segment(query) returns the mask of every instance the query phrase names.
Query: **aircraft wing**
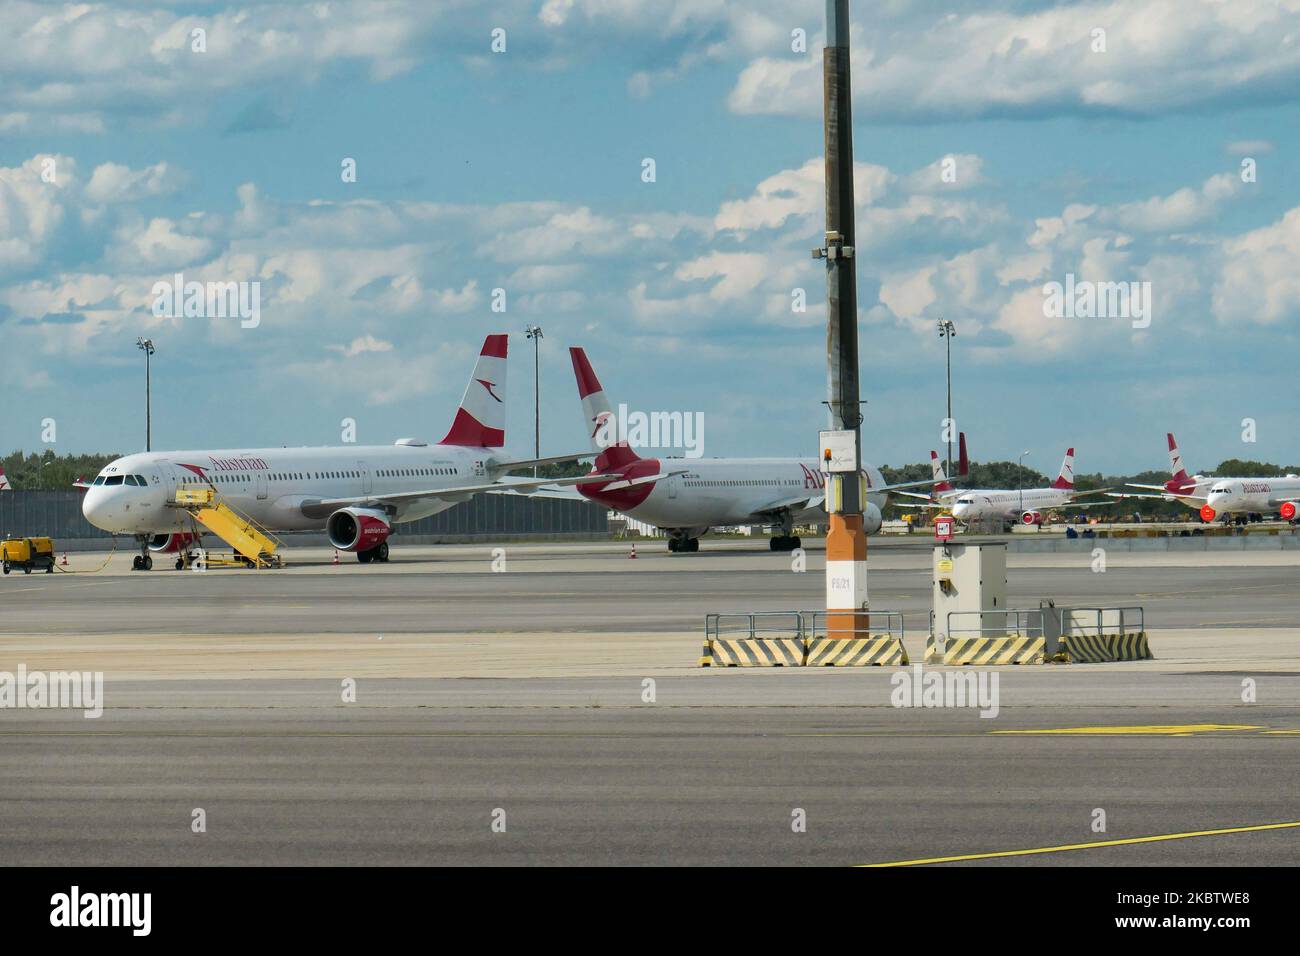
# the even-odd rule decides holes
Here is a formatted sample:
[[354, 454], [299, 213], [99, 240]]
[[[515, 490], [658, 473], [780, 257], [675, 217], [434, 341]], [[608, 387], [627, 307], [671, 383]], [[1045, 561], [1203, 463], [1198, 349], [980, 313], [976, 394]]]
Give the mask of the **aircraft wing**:
[[779, 501], [758, 509], [754, 513], [761, 516], [779, 517], [786, 512], [796, 513], [811, 509], [819, 506], [824, 502], [825, 496], [821, 495], [802, 495]]
[[890, 506], [900, 508], [909, 508], [944, 511], [948, 510], [949, 505], [945, 504], [927, 503], [920, 504], [904, 503], [892, 503]]
[[931, 501], [931, 496], [914, 492], [903, 491], [899, 491], [898, 494], [909, 497], [921, 499], [927, 501]]
[[616, 474], [599, 474], [565, 478], [529, 479], [519, 479], [428, 490], [379, 494], [322, 500], [317, 504], [324, 507], [339, 507], [409, 503], [418, 500], [438, 499], [449, 502], [462, 502], [479, 493], [505, 493], [528, 494], [530, 489], [537, 489], [547, 486], [560, 487], [587, 483], [604, 482], [621, 477]]
[[1127, 499], [1139, 499], [1169, 501], [1174, 500], [1173, 496], [1166, 494], [1126, 493], [1106, 492], [1107, 496], [1113, 498], [1122, 500]]
[[[549, 480], [543, 485], [537, 488], [532, 481], [507, 477], [500, 480], [505, 485], [498, 489], [492, 489], [487, 493], [502, 494], [520, 494], [528, 496], [574, 500], [584, 500], [580, 494], [570, 490], [558, 487], [559, 482], [554, 479]], [[680, 474], [686, 474], [686, 469], [643, 476], [633, 479], [617, 480], [605, 485], [601, 491], [618, 490], [656, 482]], [[617, 478], [619, 476], [581, 476], [586, 480], [607, 480], [611, 477]], [[523, 489], [517, 488], [521, 484], [525, 485]]]
[[493, 461], [493, 467], [511, 470], [595, 458], [598, 453], [592, 452], [564, 455], [539, 458], [498, 461]]

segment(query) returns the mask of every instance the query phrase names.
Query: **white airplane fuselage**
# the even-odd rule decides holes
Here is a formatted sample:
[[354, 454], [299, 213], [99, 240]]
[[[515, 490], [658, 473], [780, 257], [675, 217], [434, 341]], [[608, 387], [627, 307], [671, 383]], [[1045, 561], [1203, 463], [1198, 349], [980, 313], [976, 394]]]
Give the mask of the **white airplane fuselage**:
[[[676, 471], [685, 472], [638, 488], [589, 496], [604, 502], [617, 493], [620, 499], [614, 507], [634, 518], [663, 528], [698, 529], [731, 525], [771, 523], [772, 508], [801, 497], [816, 498], [825, 494], [826, 478], [815, 460], [769, 458], [729, 459], [663, 459], [641, 459], [654, 465], [646, 469], [670, 473]], [[886, 483], [874, 466], [864, 465], [863, 472], [867, 486], [867, 501], [881, 509], [887, 502], [887, 495], [869, 491]], [[794, 523], [824, 522], [826, 515], [824, 503], [790, 512]]]
[[[191, 530], [186, 511], [169, 505], [179, 487], [212, 487], [223, 502], [272, 531], [322, 530], [334, 508], [319, 506], [321, 501], [461, 486], [497, 478], [503, 471], [501, 449], [404, 443], [386, 446], [239, 449], [138, 453], [117, 459], [103, 469], [86, 492], [82, 507], [84, 516], [94, 526], [113, 533], [160, 534]], [[425, 498], [392, 507], [391, 524], [410, 522], [450, 508], [458, 502]]]
[[1071, 489], [1035, 488], [1021, 491], [1000, 489], [981, 489], [961, 490], [955, 494], [952, 512], [954, 517], [963, 521], [996, 519], [1003, 520], [1019, 520], [1023, 514], [1067, 507], [1079, 493]]
[[1286, 476], [1269, 478], [1235, 478], [1213, 479], [1206, 502], [1216, 515], [1252, 513], [1268, 514], [1279, 511], [1282, 505], [1300, 498], [1300, 477]]

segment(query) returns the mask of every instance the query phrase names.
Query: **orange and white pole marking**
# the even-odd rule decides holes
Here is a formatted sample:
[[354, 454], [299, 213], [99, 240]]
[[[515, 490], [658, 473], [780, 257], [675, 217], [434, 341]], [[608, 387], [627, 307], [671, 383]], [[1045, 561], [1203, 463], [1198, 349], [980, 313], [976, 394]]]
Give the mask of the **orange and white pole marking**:
[[867, 582], [867, 542], [861, 514], [832, 512], [829, 516], [829, 529], [826, 541], [826, 637], [833, 639], [848, 639], [868, 636], [869, 625]]

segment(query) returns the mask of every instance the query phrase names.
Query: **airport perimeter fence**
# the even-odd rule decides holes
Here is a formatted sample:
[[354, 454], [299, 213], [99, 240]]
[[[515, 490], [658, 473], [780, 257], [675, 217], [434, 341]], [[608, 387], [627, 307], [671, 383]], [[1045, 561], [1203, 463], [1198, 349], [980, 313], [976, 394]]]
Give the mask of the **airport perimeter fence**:
[[[584, 501], [511, 495], [482, 494], [433, 516], [397, 526], [395, 536], [414, 544], [510, 537], [602, 537], [610, 533], [606, 508]], [[0, 492], [0, 537], [54, 537], [57, 547], [74, 549], [103, 547], [112, 536], [88, 523], [81, 512], [82, 494], [76, 490]], [[324, 534], [302, 535], [298, 543], [325, 543]]]

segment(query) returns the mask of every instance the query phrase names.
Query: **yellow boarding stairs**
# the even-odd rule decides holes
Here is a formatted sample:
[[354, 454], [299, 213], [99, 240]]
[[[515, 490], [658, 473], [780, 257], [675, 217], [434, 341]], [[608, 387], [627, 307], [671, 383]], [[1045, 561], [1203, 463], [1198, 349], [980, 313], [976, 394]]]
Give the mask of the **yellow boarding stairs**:
[[[269, 531], [222, 502], [213, 488], [204, 486], [178, 488], [174, 505], [187, 511], [195, 523], [196, 540], [198, 540], [199, 523], [234, 549], [235, 554], [228, 557], [204, 553], [203, 560], [208, 567], [230, 566], [263, 567], [284, 567], [283, 557], [276, 553], [281, 544]], [[187, 570], [195, 560], [194, 552], [182, 552], [180, 559]]]

